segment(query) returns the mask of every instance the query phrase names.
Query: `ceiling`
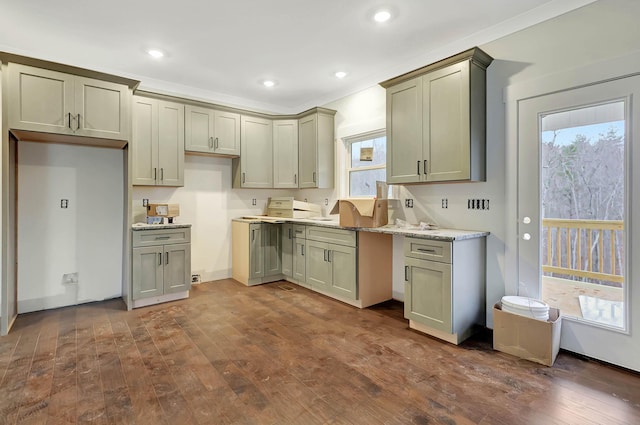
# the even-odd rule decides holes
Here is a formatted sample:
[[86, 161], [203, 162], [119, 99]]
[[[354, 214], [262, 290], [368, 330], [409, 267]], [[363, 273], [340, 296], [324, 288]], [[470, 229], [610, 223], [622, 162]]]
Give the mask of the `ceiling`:
[[[0, 50], [114, 74], [140, 80], [142, 89], [276, 113], [297, 113], [314, 106], [325, 104], [393, 77], [478, 45], [488, 42], [589, 3], [594, 0], [460, 0], [444, 2], [433, 0], [239, 0], [231, 1], [209, 0], [132, 0], [85, 1], [81, 0], [0, 0]], [[380, 24], [373, 21], [374, 12], [383, 7], [393, 15], [388, 22]], [[151, 58], [146, 52], [153, 48], [162, 50], [166, 55], [160, 59]], [[261, 83], [266, 79], [273, 79], [277, 84], [269, 89]], [[335, 71], [347, 71], [347, 76], [341, 80], [335, 77]]]

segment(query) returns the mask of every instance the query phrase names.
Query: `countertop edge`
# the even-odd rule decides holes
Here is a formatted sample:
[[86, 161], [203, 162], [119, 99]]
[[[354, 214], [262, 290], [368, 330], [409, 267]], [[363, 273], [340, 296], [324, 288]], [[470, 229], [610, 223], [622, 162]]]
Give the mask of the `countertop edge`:
[[132, 225], [131, 228], [132, 231], [138, 231], [159, 230], [168, 229], [187, 228], [191, 228], [193, 225], [186, 223], [176, 223], [172, 224], [154, 224]]

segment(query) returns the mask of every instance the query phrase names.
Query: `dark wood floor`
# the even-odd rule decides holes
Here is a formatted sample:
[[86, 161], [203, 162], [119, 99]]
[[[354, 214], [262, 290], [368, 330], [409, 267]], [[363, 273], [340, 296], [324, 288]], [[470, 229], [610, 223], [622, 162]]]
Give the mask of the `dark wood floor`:
[[489, 338], [475, 338], [457, 347], [408, 330], [399, 303], [389, 303], [362, 311], [284, 282], [248, 288], [229, 279], [195, 286], [188, 300], [126, 312], [120, 300], [21, 315], [9, 336], [0, 338], [0, 424], [57, 424], [78, 423], [115, 424], [559, 424], [640, 424], [640, 375], [561, 353], [552, 369], [491, 350]]

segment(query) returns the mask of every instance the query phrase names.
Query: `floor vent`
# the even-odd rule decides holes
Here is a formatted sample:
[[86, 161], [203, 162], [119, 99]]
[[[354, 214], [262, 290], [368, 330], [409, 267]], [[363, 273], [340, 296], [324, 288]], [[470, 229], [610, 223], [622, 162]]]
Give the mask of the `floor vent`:
[[289, 285], [279, 285], [278, 287], [283, 290], [286, 291], [294, 291], [295, 289], [295, 288]]

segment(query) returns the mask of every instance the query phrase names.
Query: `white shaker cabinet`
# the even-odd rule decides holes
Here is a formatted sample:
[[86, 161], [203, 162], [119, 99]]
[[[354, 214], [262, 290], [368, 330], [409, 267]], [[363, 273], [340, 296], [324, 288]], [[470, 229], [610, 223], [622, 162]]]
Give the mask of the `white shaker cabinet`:
[[298, 120], [299, 145], [298, 150], [299, 188], [334, 188], [334, 165], [335, 161], [334, 154], [334, 119], [335, 111], [319, 108], [315, 108], [312, 113], [305, 115]]
[[233, 183], [234, 188], [273, 188], [273, 125], [271, 120], [263, 118], [243, 115], [241, 118], [241, 153], [240, 158], [234, 158], [232, 163]]
[[274, 176], [273, 183], [274, 188], [298, 188], [298, 120], [273, 120], [273, 172]]
[[240, 114], [189, 105], [185, 105], [185, 152], [207, 153], [216, 155], [233, 156], [240, 156]]

